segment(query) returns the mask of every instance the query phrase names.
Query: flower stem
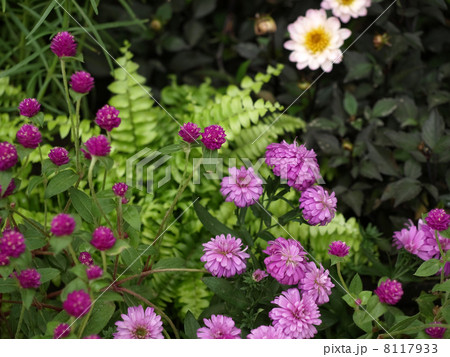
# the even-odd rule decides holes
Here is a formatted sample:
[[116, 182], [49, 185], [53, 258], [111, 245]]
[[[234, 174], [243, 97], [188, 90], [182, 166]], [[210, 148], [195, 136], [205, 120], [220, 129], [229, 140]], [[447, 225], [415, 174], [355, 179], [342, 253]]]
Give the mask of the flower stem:
[[450, 324], [436, 323], [438, 324], [431, 323], [430, 324], [426, 324], [419, 326], [408, 328], [402, 330], [398, 330], [388, 333], [390, 334], [385, 334], [379, 335], [379, 338], [384, 338], [393, 335], [400, 335], [417, 332], [428, 328], [441, 327], [448, 329], [450, 329]]
[[186, 272], [199, 273], [210, 274], [209, 272], [203, 269], [199, 269], [177, 268], [168, 268], [166, 269], [155, 269], [146, 271], [142, 273], [130, 276], [116, 282], [115, 285], [119, 285], [139, 277], [143, 277], [147, 276], [151, 274], [159, 273], [176, 272]]
[[11, 212], [16, 214], [22, 218], [25, 221], [31, 225], [37, 230], [43, 234], [44, 236], [49, 237], [49, 234], [43, 230], [37, 225], [32, 221], [28, 219], [28, 218], [18, 211], [12, 208], [10, 208], [10, 210]]
[[89, 311], [85, 317], [79, 331], [78, 337], [81, 338], [87, 324], [91, 315], [93, 308], [92, 303], [89, 310]]
[[[44, 182], [43, 180], [44, 186], [44, 195], [47, 188], [48, 179], [44, 170], [43, 163], [43, 157], [41, 147], [39, 144], [38, 149], [40, 157], [41, 165], [41, 172], [44, 178]], [[44, 233], [48, 232], [47, 231], [47, 201], [48, 200], [44, 199]]]
[[104, 273], [106, 274], [107, 270], [107, 266], [106, 253], [103, 251], [101, 251], [101, 254], [103, 266]]
[[21, 327], [23, 320], [25, 309], [25, 304], [22, 304], [19, 320], [15, 336], [15, 339], [18, 339], [19, 334], [21, 329]]
[[342, 276], [340, 266], [340, 262], [337, 262], [336, 267], [337, 265], [337, 270], [338, 276], [347, 294], [348, 294], [353, 297], [350, 292], [350, 291], [345, 282], [345, 281]]
[[81, 167], [80, 162], [80, 151], [79, 146], [80, 148], [79, 137], [80, 116], [80, 112], [81, 98], [77, 100], [76, 105], [75, 119], [74, 128], [75, 131], [74, 134], [75, 151], [76, 155], [76, 162], [77, 172], [79, 176], [80, 174]]
[[119, 196], [118, 200], [117, 217], [117, 227], [119, 239], [122, 239], [123, 237], [122, 229], [123, 215], [122, 204], [122, 200]]
[[93, 169], [97, 161], [97, 157], [96, 156], [92, 156], [91, 162], [89, 167], [88, 176], [88, 180], [92, 197], [100, 212], [111, 229], [113, 228], [111, 223], [104, 212], [96, 196], [92, 177], [93, 175]]
[[66, 72], [64, 59], [63, 61], [62, 58], [60, 61], [64, 87], [65, 93], [65, 97], [68, 108], [69, 113], [69, 117], [72, 118], [72, 109], [70, 101], [68, 85]]
[[69, 244], [68, 249], [72, 257], [74, 265], [78, 265], [79, 263], [75, 252], [72, 246], [72, 244]]

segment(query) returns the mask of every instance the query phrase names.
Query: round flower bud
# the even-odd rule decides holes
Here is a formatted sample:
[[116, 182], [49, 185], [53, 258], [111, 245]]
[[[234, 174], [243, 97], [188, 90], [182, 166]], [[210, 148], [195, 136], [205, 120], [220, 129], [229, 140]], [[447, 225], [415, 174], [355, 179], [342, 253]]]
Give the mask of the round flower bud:
[[107, 250], [113, 247], [116, 241], [116, 239], [114, 236], [112, 230], [107, 227], [101, 226], [97, 228], [96, 228], [92, 235], [92, 239], [90, 243], [97, 249], [102, 251]]
[[75, 41], [74, 36], [68, 32], [64, 31], [65, 32], [60, 32], [55, 35], [52, 40], [50, 47], [51, 51], [59, 57], [74, 57], [76, 54], [77, 45]]
[[115, 195], [119, 197], [124, 197], [128, 189], [128, 185], [124, 183], [117, 183], [113, 185], [112, 189]]
[[88, 93], [94, 86], [94, 78], [87, 72], [83, 71], [79, 71], [71, 75], [70, 84], [73, 91], [80, 93]]

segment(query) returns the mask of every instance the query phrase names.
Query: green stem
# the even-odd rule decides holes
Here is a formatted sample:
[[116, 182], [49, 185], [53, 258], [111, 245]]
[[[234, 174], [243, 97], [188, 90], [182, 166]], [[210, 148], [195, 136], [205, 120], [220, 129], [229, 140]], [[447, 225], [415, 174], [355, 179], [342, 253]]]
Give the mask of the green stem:
[[337, 273], [342, 285], [344, 288], [347, 294], [348, 294], [353, 297], [350, 292], [350, 291], [345, 282], [345, 281], [342, 276], [340, 266], [340, 262], [337, 262]]
[[[93, 308], [92, 303], [91, 305], [88, 313], [85, 317], [79, 331], [78, 337], [81, 338], [82, 338], [83, 333], [91, 315]], [[91, 299], [92, 301], [92, 298]]]
[[69, 92], [67, 78], [64, 59], [63, 61], [62, 58], [60, 61], [62, 74], [64, 87], [65, 91], [65, 97], [68, 108], [69, 113], [69, 117], [72, 118], [72, 105], [71, 107]]
[[97, 158], [96, 156], [92, 156], [91, 162], [89, 167], [88, 176], [88, 180], [92, 197], [100, 212], [111, 229], [113, 228], [111, 223], [104, 212], [96, 196], [92, 177], [93, 175], [93, 171], [96, 161], [97, 163]]
[[17, 328], [15, 336], [15, 339], [18, 339], [19, 334], [21, 329], [21, 327], [23, 320], [25, 310], [25, 306], [26, 305], [22, 304], [21, 311]]
[[[41, 172], [44, 178], [44, 195], [47, 188], [48, 179], [44, 170], [43, 163], [43, 157], [41, 147], [39, 144], [38, 149], [40, 157], [41, 165]], [[47, 201], [48, 200], [44, 199], [44, 231], [46, 234], [47, 230]]]
[[[437, 230], [435, 230], [435, 237], [438, 245], [441, 258], [439, 259], [444, 259], [445, 255], [442, 248], [439, 238], [439, 235]], [[445, 275], [445, 271], [443, 266], [441, 269], [440, 281], [441, 285], [444, 281]]]
[[75, 132], [74, 133], [74, 138], [76, 157], [76, 163], [77, 171], [78, 175], [80, 175], [81, 167], [80, 155], [80, 151], [79, 146], [80, 148], [79, 137], [80, 116], [80, 112], [81, 98], [77, 100], [76, 105], [75, 119], [74, 128]]
[[101, 251], [101, 254], [103, 266], [104, 273], [106, 274], [107, 270], [107, 266], [106, 253], [103, 251]]
[[122, 230], [123, 214], [122, 205], [122, 199], [120, 196], [118, 199], [117, 218], [117, 227], [119, 239], [122, 239], [123, 235]]
[[197, 269], [175, 268], [168, 268], [166, 269], [157, 269], [149, 270], [139, 274], [133, 275], [116, 282], [115, 285], [119, 285], [139, 277], [143, 277], [147, 276], [151, 274], [159, 273], [176, 272], [185, 272], [200, 273], [209, 274], [209, 272], [203, 269]]
[[69, 244], [68, 249], [72, 257], [74, 265], [78, 265], [79, 263], [78, 259], [77, 258], [76, 254], [73, 248], [72, 244]]
[[43, 84], [39, 89], [39, 91], [37, 97], [36, 97], [38, 101], [42, 101], [41, 100], [52, 78], [54, 72], [56, 68], [56, 66], [58, 62], [58, 57], [56, 56], [55, 55], [52, 63], [47, 72], [46, 77]]

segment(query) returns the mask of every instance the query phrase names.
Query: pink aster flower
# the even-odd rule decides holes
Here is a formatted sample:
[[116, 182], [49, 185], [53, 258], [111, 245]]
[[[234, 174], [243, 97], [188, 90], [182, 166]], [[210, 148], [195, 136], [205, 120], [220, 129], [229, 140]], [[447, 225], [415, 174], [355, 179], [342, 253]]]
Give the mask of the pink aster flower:
[[307, 294], [311, 296], [317, 305], [321, 305], [329, 301], [329, 295], [331, 295], [331, 290], [335, 285], [331, 281], [329, 275], [329, 271], [324, 269], [321, 264], [319, 269], [314, 262], [308, 262], [307, 265], [307, 271], [304, 278], [300, 281], [299, 288], [303, 294]]
[[235, 327], [235, 323], [232, 318], [222, 315], [211, 315], [211, 319], [205, 319], [203, 320], [206, 327], [203, 327], [197, 330], [197, 337], [200, 339], [240, 339], [241, 330]]
[[273, 326], [266, 326], [262, 325], [255, 329], [251, 330], [250, 334], [248, 336], [247, 334], [247, 339], [285, 339], [289, 338], [287, 336], [283, 334], [282, 330], [280, 328], [276, 328]]
[[181, 126], [178, 134], [185, 142], [190, 143], [194, 142], [200, 135], [200, 129], [197, 124], [188, 122], [182, 126]]
[[438, 208], [431, 210], [426, 218], [427, 225], [434, 229], [438, 231], [444, 231], [448, 229], [450, 224], [450, 215], [447, 214], [444, 209], [436, 209]]
[[69, 215], [61, 213], [54, 217], [51, 223], [51, 231], [53, 235], [58, 237], [60, 236], [64, 236], [71, 235], [73, 232], [76, 226], [76, 222], [75, 222], [74, 218]]
[[58, 339], [66, 337], [70, 334], [71, 330], [70, 326], [68, 324], [64, 323], [61, 323], [63, 324], [59, 324], [54, 330], [54, 334], [53, 337], [54, 339]]
[[9, 257], [17, 258], [26, 250], [25, 240], [23, 234], [15, 230], [5, 230], [0, 240], [0, 248], [1, 252]]
[[320, 173], [319, 168], [314, 150], [309, 150], [303, 145], [297, 145], [297, 143], [289, 144], [284, 141], [281, 143], [274, 143], [269, 145], [266, 149], [266, 156], [265, 161], [268, 166], [272, 168], [274, 175], [278, 176], [283, 180], [287, 181], [288, 185], [299, 191], [304, 191], [315, 183], [320, 177]]
[[74, 57], [76, 54], [77, 45], [75, 41], [74, 36], [68, 32], [64, 31], [65, 32], [59, 32], [52, 39], [50, 47], [51, 51], [59, 57]]
[[90, 253], [86, 252], [81, 252], [79, 255], [78, 260], [84, 265], [89, 266], [93, 264], [93, 259]]
[[87, 72], [83, 71], [79, 71], [71, 75], [70, 84], [71, 88], [76, 92], [81, 93], [87, 93], [93, 89], [94, 85], [94, 78]]
[[[437, 339], [441, 339], [443, 338], [446, 331], [446, 328], [442, 327], [428, 327], [430, 328], [426, 328], [425, 331], [431, 338]], [[439, 324], [439, 322], [435, 321], [434, 320], [433, 324]]]
[[222, 178], [221, 187], [220, 191], [225, 198], [225, 202], [234, 202], [237, 207], [246, 207], [254, 204], [260, 197], [263, 191], [262, 184], [262, 180], [256, 176], [252, 167], [251, 166], [248, 170], [243, 167], [239, 171], [236, 167], [228, 168], [231, 176]]
[[16, 150], [15, 146], [8, 142], [0, 142], [0, 171], [5, 171], [16, 165], [18, 158], [17, 150]]
[[86, 269], [86, 273], [89, 280], [91, 280], [99, 278], [103, 275], [103, 269], [96, 265], [91, 265]]
[[91, 300], [89, 294], [83, 290], [78, 290], [72, 292], [68, 294], [67, 299], [63, 303], [63, 307], [66, 312], [70, 315], [78, 318], [84, 315], [88, 312], [91, 307]]
[[405, 249], [412, 254], [419, 256], [423, 260], [429, 260], [429, 251], [428, 246], [426, 243], [426, 236], [423, 230], [418, 230], [415, 225], [411, 225], [408, 229], [405, 228], [400, 231], [395, 231], [393, 237], [393, 245], [398, 249], [404, 248]]
[[299, 208], [303, 210], [302, 212], [304, 217], [310, 225], [326, 225], [331, 222], [335, 215], [337, 200], [334, 192], [330, 195], [320, 186], [312, 186], [302, 192], [300, 200], [299, 199], [300, 204]]
[[70, 160], [68, 151], [64, 148], [60, 147], [56, 147], [52, 149], [51, 149], [48, 155], [49, 159], [53, 162], [52, 163], [58, 166], [61, 166], [68, 163]]
[[107, 138], [103, 135], [98, 135], [100, 136], [93, 137], [87, 140], [85, 144], [90, 154], [94, 156], [106, 156], [110, 153], [111, 149], [111, 147], [109, 142]]
[[[436, 231], [429, 226], [420, 219], [419, 218], [418, 225], [418, 229], [424, 236], [424, 242], [420, 249], [418, 256], [423, 260], [436, 259], [440, 259], [440, 252], [439, 247], [436, 240]], [[444, 252], [450, 249], [450, 240], [445, 238], [441, 236], [441, 234], [437, 233], [441, 246]]]
[[298, 241], [291, 239], [286, 240], [285, 238], [280, 237], [273, 241], [268, 241], [268, 247], [263, 252], [269, 255], [264, 261], [267, 272], [281, 284], [290, 285], [298, 284], [305, 275], [307, 258], [306, 257], [306, 252]]
[[155, 313], [153, 308], [149, 307], [146, 308], [145, 313], [142, 305], [135, 307], [128, 307], [128, 314], [121, 314], [123, 321], [118, 321], [114, 324], [117, 326], [117, 332], [113, 333], [114, 339], [164, 339], [162, 332], [163, 330], [161, 317]]
[[246, 268], [246, 259], [250, 257], [248, 253], [245, 252], [248, 247], [242, 250], [242, 242], [240, 238], [232, 237], [229, 233], [226, 237], [223, 233], [222, 235], [218, 235], [209, 242], [203, 244], [205, 254], [199, 259], [203, 262], [206, 262], [205, 267], [213, 276], [220, 277], [230, 277], [243, 272]]
[[128, 186], [126, 183], [117, 183], [113, 185], [112, 189], [115, 195], [123, 198], [127, 192], [129, 187]]
[[38, 147], [42, 140], [42, 136], [37, 127], [33, 125], [29, 124], [24, 124], [18, 131], [16, 134], [16, 138], [19, 144], [26, 148], [34, 149]]
[[344, 257], [348, 255], [349, 253], [350, 248], [345, 242], [339, 241], [334, 241], [329, 245], [329, 249], [328, 253], [331, 255], [333, 255], [339, 257]]
[[252, 279], [257, 282], [259, 282], [263, 279], [269, 275], [264, 271], [259, 269], [257, 269], [253, 272], [252, 277]]
[[[3, 194], [2, 193], [2, 187], [0, 184], [0, 198], [5, 198], [11, 195], [14, 191], [16, 187], [14, 179], [11, 179], [11, 180], [8, 186]], [[1, 224], [1, 220], [0, 222]]]
[[225, 137], [226, 137], [225, 131], [221, 126], [217, 125], [212, 125], [205, 128], [203, 133], [202, 134], [202, 138], [201, 140], [207, 149], [212, 150], [217, 150], [221, 148], [221, 147], [226, 141]]
[[29, 288], [38, 288], [41, 284], [40, 280], [41, 276], [35, 269], [28, 269], [21, 271], [19, 275], [17, 275], [17, 277], [19, 281], [21, 287], [26, 289]]
[[89, 335], [82, 338], [84, 339], [101, 339], [101, 337], [99, 335], [95, 334], [91, 335]]
[[96, 248], [101, 251], [107, 250], [113, 247], [116, 241], [116, 239], [113, 234], [113, 233], [110, 228], [103, 226], [99, 226], [101, 227], [96, 228], [93, 233], [92, 235], [92, 239], [90, 243]]
[[315, 325], [317, 326], [321, 324], [319, 308], [315, 303], [313, 297], [306, 294], [301, 297], [298, 289], [293, 288], [283, 292], [280, 296], [276, 297], [272, 303], [280, 306], [269, 311], [269, 316], [273, 321], [273, 326], [282, 330], [283, 333], [289, 337], [295, 339], [305, 339], [312, 338], [317, 332]]
[[380, 302], [389, 304], [390, 305], [396, 305], [403, 295], [402, 284], [394, 280], [387, 279], [387, 280], [381, 283], [374, 292], [379, 298]]
[[20, 102], [18, 109], [19, 109], [20, 115], [30, 118], [36, 115], [40, 110], [41, 105], [36, 98], [26, 98]]
[[106, 105], [97, 111], [96, 118], [95, 122], [102, 128], [110, 132], [114, 128], [118, 128], [121, 123], [121, 118], [118, 117], [119, 113], [119, 110], [112, 106]]

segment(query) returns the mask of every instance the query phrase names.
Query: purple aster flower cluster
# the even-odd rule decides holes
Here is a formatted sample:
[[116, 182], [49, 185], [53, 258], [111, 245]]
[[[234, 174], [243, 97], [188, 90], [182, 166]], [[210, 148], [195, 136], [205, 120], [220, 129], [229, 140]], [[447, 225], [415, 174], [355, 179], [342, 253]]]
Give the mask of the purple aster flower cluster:
[[112, 106], [106, 105], [99, 109], [96, 114], [96, 118], [95, 122], [103, 129], [107, 130], [109, 133], [113, 129], [118, 127], [121, 123], [121, 118], [117, 117], [119, 116], [119, 110]]
[[41, 280], [41, 275], [34, 269], [27, 269], [22, 271], [17, 276], [17, 280], [18, 278], [21, 287], [26, 289], [29, 288], [37, 288], [41, 285], [40, 278]]
[[[2, 195], [2, 187], [0, 184], [0, 198], [5, 198], [11, 195], [14, 191], [16, 187], [14, 179], [11, 179], [11, 180], [4, 193]], [[1, 220], [0, 222], [1, 224]]]
[[428, 226], [432, 229], [439, 231], [444, 231], [448, 229], [450, 224], [450, 215], [446, 213], [444, 209], [436, 209], [438, 208], [431, 210], [428, 214], [426, 218], [426, 222]]
[[269, 275], [264, 271], [259, 269], [257, 269], [253, 272], [252, 277], [252, 278], [255, 282], [259, 282], [263, 279]]
[[207, 149], [212, 150], [216, 150], [220, 149], [222, 145], [226, 142], [226, 137], [225, 130], [221, 126], [217, 125], [211, 125], [206, 127], [202, 133], [202, 138], [201, 140]]
[[251, 330], [250, 334], [248, 336], [247, 334], [247, 339], [287, 339], [288, 337], [282, 332], [281, 328], [276, 328], [273, 326], [268, 326], [262, 325], [255, 329]]
[[200, 135], [200, 129], [197, 124], [188, 122], [182, 126], [181, 126], [178, 134], [185, 142], [190, 143], [194, 142]]
[[113, 247], [116, 241], [116, 239], [113, 234], [112, 230], [110, 228], [103, 226], [99, 226], [101, 227], [96, 228], [93, 233], [92, 235], [92, 239], [90, 243], [96, 248], [101, 251], [107, 250]]
[[100, 136], [93, 137], [87, 140], [85, 144], [87, 149], [88, 149], [90, 155], [95, 156], [106, 156], [110, 153], [111, 149], [111, 147], [109, 142], [107, 138], [103, 135], [98, 135]]
[[74, 57], [76, 54], [77, 45], [75, 41], [74, 36], [68, 32], [64, 31], [65, 32], [60, 32], [55, 35], [52, 40], [50, 47], [51, 51], [59, 57]]
[[68, 163], [70, 159], [69, 160], [69, 155], [68, 151], [64, 148], [60, 147], [56, 147], [52, 149], [51, 149], [48, 155], [49, 159], [53, 162], [52, 163], [58, 166], [61, 166]]
[[240, 339], [241, 330], [235, 326], [235, 323], [232, 318], [222, 315], [211, 315], [211, 319], [204, 319], [203, 321], [206, 326], [201, 328], [197, 330], [197, 337], [200, 339]]
[[16, 135], [16, 138], [19, 144], [26, 148], [34, 149], [38, 147], [42, 140], [42, 136], [37, 127], [33, 125], [29, 124], [24, 124], [18, 131]]
[[68, 324], [64, 323], [57, 325], [56, 328], [54, 330], [53, 338], [56, 339], [64, 338], [68, 336], [70, 334], [71, 330], [70, 326]]
[[78, 260], [84, 265], [89, 266], [93, 264], [93, 259], [90, 253], [86, 252], [81, 252], [79, 255]]
[[344, 257], [348, 255], [349, 253], [350, 248], [345, 242], [339, 241], [333, 241], [329, 246], [328, 254], [336, 256], [339, 257]]
[[0, 142], [0, 171], [5, 171], [15, 166], [18, 160], [18, 155], [15, 146], [8, 142]]
[[37, 99], [33, 98], [26, 98], [20, 102], [19, 107], [18, 107], [20, 115], [30, 118], [36, 115], [40, 110], [41, 105]]
[[245, 207], [253, 205], [259, 199], [263, 192], [262, 181], [254, 172], [253, 168], [246, 169], [243, 167], [239, 170], [236, 167], [228, 168], [231, 176], [222, 178], [221, 187], [220, 191], [225, 198], [225, 202], [233, 202], [238, 207]]
[[334, 286], [329, 276], [329, 271], [324, 269], [321, 264], [319, 269], [314, 262], [309, 262], [307, 265], [307, 271], [304, 278], [302, 278], [299, 284], [299, 288], [303, 293], [311, 296], [313, 300], [317, 305], [321, 305], [329, 301], [329, 295], [331, 295], [331, 290]]
[[103, 275], [103, 271], [102, 268], [96, 265], [90, 265], [86, 270], [87, 278], [90, 280], [98, 279], [99, 278]]
[[53, 235], [58, 237], [60, 236], [64, 236], [71, 235], [73, 232], [76, 226], [76, 222], [75, 222], [74, 218], [69, 215], [65, 214], [58, 214], [58, 215], [54, 217], [51, 223], [51, 231]]
[[84, 94], [85, 93], [89, 93], [87, 92], [91, 91], [94, 86], [94, 78], [87, 72], [83, 71], [79, 71], [71, 75], [70, 81], [70, 85], [73, 91]]
[[394, 280], [387, 279], [387, 280], [381, 283], [374, 292], [379, 298], [380, 302], [389, 304], [390, 305], [394, 305], [398, 303], [403, 295], [402, 284]]
[[334, 191], [331, 195], [320, 186], [312, 186], [302, 192], [300, 200], [300, 209], [302, 209], [303, 217], [307, 220], [310, 225], [326, 225], [331, 222], [335, 215], [337, 200]]
[[126, 183], [117, 183], [113, 185], [112, 189], [115, 195], [123, 198], [127, 192], [129, 187], [128, 186]]
[[2, 253], [9, 257], [17, 258], [24, 252], [26, 248], [24, 236], [19, 232], [15, 230], [5, 230], [2, 235], [0, 239], [0, 249]]
[[317, 333], [317, 329], [314, 327], [321, 324], [319, 309], [312, 296], [308, 294], [303, 294], [301, 297], [299, 290], [295, 288], [292, 288], [283, 292], [280, 296], [276, 297], [272, 303], [279, 306], [269, 311], [269, 317], [272, 319], [274, 327], [281, 330], [283, 334], [292, 339], [306, 339], [311, 338]]
[[[441, 339], [443, 338], [446, 331], [446, 328], [442, 327], [428, 327], [430, 328], [426, 328], [425, 331], [431, 338], [437, 339]], [[435, 321], [434, 320], [433, 324], [439, 324], [439, 322]]]
[[91, 307], [91, 300], [89, 294], [83, 290], [78, 290], [72, 292], [68, 294], [67, 299], [63, 303], [63, 307], [66, 312], [70, 315], [78, 318], [84, 315], [88, 312]]
[[153, 308], [147, 307], [145, 311], [141, 305], [134, 307], [128, 307], [128, 314], [122, 314], [121, 316], [123, 321], [118, 321], [114, 324], [117, 326], [117, 331], [113, 333], [114, 339], [164, 339], [162, 332], [163, 330], [161, 317], [155, 313]]
[[200, 259], [201, 261], [206, 263], [205, 267], [213, 276], [220, 277], [230, 277], [243, 272], [246, 268], [246, 259], [251, 256], [245, 252], [248, 247], [242, 248], [242, 242], [240, 238], [232, 237], [229, 233], [226, 237], [223, 233], [222, 235], [211, 238], [211, 241], [203, 244], [205, 253]]
[[299, 191], [304, 191], [315, 183], [320, 177], [319, 167], [314, 150], [309, 150], [303, 145], [298, 145], [295, 141], [292, 145], [284, 141], [281, 143], [274, 143], [269, 145], [266, 149], [265, 163], [272, 168], [274, 174], [284, 180], [287, 180], [288, 185]]

